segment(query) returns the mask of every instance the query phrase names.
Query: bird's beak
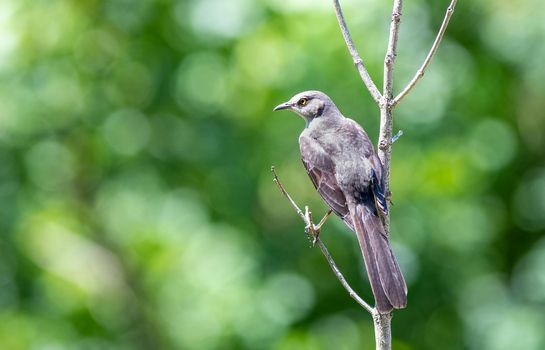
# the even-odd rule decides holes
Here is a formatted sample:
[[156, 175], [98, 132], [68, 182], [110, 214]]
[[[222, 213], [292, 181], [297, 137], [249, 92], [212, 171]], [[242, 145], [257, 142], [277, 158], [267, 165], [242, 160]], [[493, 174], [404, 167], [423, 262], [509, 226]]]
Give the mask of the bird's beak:
[[273, 110], [274, 111], [282, 110], [291, 108], [293, 106], [288, 102], [284, 102], [286, 103], [283, 103], [275, 107]]

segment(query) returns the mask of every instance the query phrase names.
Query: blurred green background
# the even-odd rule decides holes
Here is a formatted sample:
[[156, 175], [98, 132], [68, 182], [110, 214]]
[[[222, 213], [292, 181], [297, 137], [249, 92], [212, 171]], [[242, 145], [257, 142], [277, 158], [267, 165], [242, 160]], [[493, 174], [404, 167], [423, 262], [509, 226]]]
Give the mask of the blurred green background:
[[[300, 163], [297, 139], [304, 122], [292, 113], [272, 113], [272, 107], [302, 90], [319, 89], [329, 94], [344, 113], [363, 124], [375, 142], [378, 134], [378, 112], [351, 62], [340, 33], [330, 0], [107, 0], [0, 0], [0, 349], [374, 349], [371, 317], [356, 305], [338, 283], [318, 249], [310, 249], [301, 222], [271, 181], [270, 166], [276, 165], [282, 180], [299, 204], [309, 204], [317, 217], [326, 212]], [[443, 43], [423, 80], [395, 112], [395, 129], [406, 133], [394, 146], [392, 166], [392, 238], [409, 286], [409, 308], [396, 312], [393, 322], [393, 349], [545, 349], [545, 64], [545, 13], [539, 0], [460, 2]], [[405, 1], [396, 71], [396, 92], [408, 82], [428, 51], [449, 2], [445, 1]], [[351, 33], [379, 86], [392, 1], [352, 0], [343, 2]], [[349, 281], [368, 300], [372, 300], [355, 238], [338, 219], [332, 219], [321, 234]]]

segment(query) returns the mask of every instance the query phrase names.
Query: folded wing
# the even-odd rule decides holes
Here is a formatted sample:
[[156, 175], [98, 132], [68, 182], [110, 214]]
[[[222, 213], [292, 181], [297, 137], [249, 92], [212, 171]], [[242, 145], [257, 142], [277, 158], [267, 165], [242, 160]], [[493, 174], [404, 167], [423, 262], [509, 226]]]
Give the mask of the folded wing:
[[309, 176], [318, 192], [333, 212], [340, 217], [353, 232], [354, 228], [345, 196], [340, 188], [336, 179], [335, 171], [335, 167], [333, 162], [329, 155], [305, 137], [300, 137], [300, 146], [302, 161]]

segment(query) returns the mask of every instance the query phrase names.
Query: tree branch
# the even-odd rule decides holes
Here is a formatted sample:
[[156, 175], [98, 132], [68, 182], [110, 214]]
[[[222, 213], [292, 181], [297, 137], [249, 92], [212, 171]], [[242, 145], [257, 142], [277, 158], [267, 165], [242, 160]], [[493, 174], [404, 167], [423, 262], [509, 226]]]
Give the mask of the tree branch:
[[393, 77], [394, 65], [397, 54], [397, 46], [401, 16], [403, 0], [394, 0], [394, 3], [392, 13], [388, 46], [384, 62], [384, 72], [383, 95], [383, 102], [388, 102], [392, 98], [393, 88]]
[[[393, 76], [395, 60], [397, 55], [397, 45], [402, 12], [403, 0], [394, 0], [390, 28], [389, 40], [387, 50], [384, 61], [384, 74], [382, 100], [379, 105], [380, 111], [380, 128], [378, 154], [383, 166], [383, 173], [384, 189], [387, 196], [390, 196], [390, 166], [392, 138], [393, 118], [391, 104], [393, 97], [393, 90], [394, 82]], [[376, 346], [376, 350], [391, 350], [391, 323], [392, 313], [382, 314], [375, 312], [373, 316]], [[384, 218], [384, 226], [386, 234], [390, 234], [390, 215], [386, 214]]]
[[395, 98], [390, 105], [393, 107], [397, 105], [414, 87], [419, 80], [423, 77], [426, 69], [430, 63], [436, 52], [438, 47], [441, 42], [457, 3], [457, 0], [452, 0], [449, 6], [446, 11], [445, 16], [442, 23], [438, 33], [432, 46], [421, 67], [417, 71], [415, 75], [409, 83]]
[[317, 244], [325, 257], [334, 273], [342, 285], [351, 297], [361, 306], [374, 316], [376, 313], [376, 309], [372, 307], [363, 300], [353, 289], [346, 280], [323, 242], [319, 239], [319, 233], [323, 224], [325, 223], [332, 213], [331, 210], [324, 216], [318, 225], [314, 225], [312, 219], [312, 215], [307, 205], [305, 208], [305, 212], [303, 212], [291, 197], [280, 181], [276, 173], [274, 165], [270, 169], [273, 174], [273, 180], [276, 184], [282, 193], [288, 200], [297, 213], [306, 224], [305, 231], [313, 237], [313, 244]]
[[374, 327], [375, 332], [376, 350], [391, 350], [391, 320], [393, 316], [393, 313], [381, 314], [376, 311], [373, 315]]
[[339, 0], [333, 0], [334, 5], [337, 19], [345, 42], [355, 65], [359, 73], [361, 78], [365, 84], [374, 100], [378, 105], [380, 102], [382, 97], [377, 87], [373, 81], [366, 68], [363, 61], [356, 48], [352, 39], [346, 22], [344, 16]]
[[[393, 122], [391, 103], [393, 96], [393, 76], [395, 60], [397, 55], [397, 44], [402, 12], [402, 0], [394, 0], [394, 2], [391, 19], [390, 32], [388, 46], [384, 61], [384, 71], [383, 94], [382, 100], [380, 104], [380, 129], [378, 149], [377, 152], [383, 166], [383, 175], [386, 195], [390, 193], [390, 166]], [[387, 214], [384, 219], [386, 233], [389, 234], [389, 226], [390, 218]]]

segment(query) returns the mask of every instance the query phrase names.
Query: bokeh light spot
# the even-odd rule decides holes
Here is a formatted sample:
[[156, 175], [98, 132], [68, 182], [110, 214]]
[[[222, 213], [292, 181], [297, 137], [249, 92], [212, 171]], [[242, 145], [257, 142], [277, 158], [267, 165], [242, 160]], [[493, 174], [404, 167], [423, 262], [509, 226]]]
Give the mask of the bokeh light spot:
[[219, 55], [212, 52], [200, 52], [187, 57], [183, 62], [178, 71], [176, 85], [176, 100], [182, 108], [187, 109], [187, 104], [195, 106], [200, 111], [209, 113], [215, 111], [218, 107], [222, 106], [226, 98], [227, 90], [227, 73], [223, 60]]
[[105, 69], [113, 63], [119, 52], [119, 44], [111, 34], [110, 32], [103, 30], [92, 30], [84, 33], [79, 37], [74, 46], [74, 56], [79, 66], [88, 72], [95, 73], [99, 72]]
[[542, 239], [537, 242], [530, 252], [519, 262], [515, 271], [515, 275], [513, 281], [514, 289], [525, 298], [531, 301], [541, 303], [545, 302], [545, 239]]
[[507, 124], [497, 119], [485, 119], [472, 128], [470, 141], [468, 145], [471, 158], [474, 165], [482, 170], [491, 171], [499, 170], [511, 161], [516, 154], [517, 142], [515, 135], [511, 127]]
[[290, 324], [303, 318], [310, 310], [314, 305], [315, 299], [314, 290], [311, 284], [305, 279], [298, 275], [290, 273], [281, 273], [270, 278], [266, 283], [260, 297], [261, 307], [268, 317], [281, 324]]
[[515, 193], [514, 200], [515, 218], [518, 225], [523, 228], [534, 231], [545, 228], [545, 168], [529, 170], [526, 175], [522, 177], [522, 180]]
[[239, 35], [255, 21], [256, 14], [258, 7], [254, 5], [251, 0], [200, 0], [198, 1], [193, 1], [191, 10], [191, 23], [195, 32], [199, 35], [209, 35], [217, 37], [232, 38]]
[[121, 110], [112, 114], [106, 121], [103, 128], [103, 134], [106, 141], [113, 151], [119, 154], [127, 156], [134, 155], [146, 147], [150, 134], [150, 127], [146, 117], [138, 111], [134, 110]]
[[55, 189], [62, 185], [64, 185], [72, 179], [76, 171], [76, 162], [74, 156], [70, 150], [62, 144], [54, 140], [45, 140], [33, 146], [28, 152], [25, 159], [26, 167], [30, 178], [35, 185], [43, 189]]

